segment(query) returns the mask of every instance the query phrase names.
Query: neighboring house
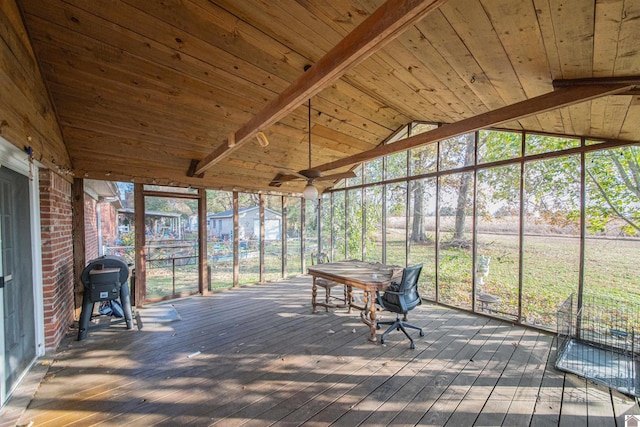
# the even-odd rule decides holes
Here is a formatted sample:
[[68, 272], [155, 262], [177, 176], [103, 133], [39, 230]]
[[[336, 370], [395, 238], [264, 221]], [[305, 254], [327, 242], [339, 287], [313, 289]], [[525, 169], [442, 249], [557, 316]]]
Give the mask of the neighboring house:
[[[223, 212], [207, 215], [208, 236], [214, 238], [221, 240], [230, 240], [233, 236], [233, 210], [229, 210]], [[259, 223], [260, 225], [259, 209], [258, 205], [239, 209], [239, 237], [241, 240], [250, 239], [257, 239], [260, 234]], [[281, 238], [282, 222], [282, 214], [268, 209], [264, 209], [265, 221], [265, 240], [277, 240]]]
[[85, 244], [86, 248], [85, 261], [87, 263], [93, 259], [104, 254], [104, 246], [112, 246], [117, 238], [117, 221], [118, 217], [117, 212], [122, 206], [119, 196], [119, 190], [114, 182], [92, 180], [88, 179], [84, 181], [85, 199]]
[[185, 231], [193, 233], [197, 233], [198, 229], [198, 215], [192, 215], [187, 218], [187, 224], [185, 230]]
[[[145, 232], [148, 238], [161, 240], [166, 239], [170, 239], [181, 240], [183, 235], [183, 226], [180, 213], [176, 213], [153, 211], [146, 210], [145, 213]], [[118, 210], [118, 227], [121, 232], [129, 232], [134, 230], [134, 209], [130, 208], [123, 208]]]

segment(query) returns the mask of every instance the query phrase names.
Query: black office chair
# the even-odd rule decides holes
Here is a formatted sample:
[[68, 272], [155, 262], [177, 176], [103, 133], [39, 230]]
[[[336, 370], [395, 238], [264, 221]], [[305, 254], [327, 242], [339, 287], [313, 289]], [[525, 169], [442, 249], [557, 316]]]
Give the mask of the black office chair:
[[[347, 288], [339, 283], [324, 278], [316, 277], [316, 285], [325, 289], [325, 309], [327, 312], [329, 307], [334, 308], [343, 308], [348, 306], [347, 299]], [[330, 262], [327, 254], [322, 252], [317, 253], [312, 253], [311, 256], [312, 265], [328, 263]], [[332, 287], [343, 286], [344, 291], [343, 292], [344, 296], [342, 298], [331, 294]], [[336, 304], [331, 304], [330, 300], [335, 300], [341, 302]]]
[[[376, 321], [376, 328], [380, 330], [380, 325], [392, 325], [381, 335], [381, 343], [384, 344], [386, 336], [394, 329], [401, 330], [411, 342], [410, 347], [412, 349], [416, 348], [413, 341], [405, 328], [409, 328], [418, 330], [421, 337], [425, 335], [421, 328], [407, 323], [407, 313], [414, 308], [422, 303], [421, 297], [418, 292], [418, 280], [422, 267], [422, 263], [418, 265], [404, 268], [400, 284], [393, 282], [382, 295], [377, 291], [377, 303], [384, 309], [396, 313], [396, 321]], [[399, 318], [402, 313], [403, 319]]]

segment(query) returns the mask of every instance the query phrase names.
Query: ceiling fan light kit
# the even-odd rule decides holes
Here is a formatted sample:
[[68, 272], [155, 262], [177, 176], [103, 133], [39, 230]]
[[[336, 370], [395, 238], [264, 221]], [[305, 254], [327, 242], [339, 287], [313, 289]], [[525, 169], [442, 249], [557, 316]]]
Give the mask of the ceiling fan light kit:
[[314, 186], [310, 183], [309, 182], [305, 188], [304, 188], [303, 192], [303, 196], [305, 200], [317, 200], [318, 198], [318, 191], [315, 186]]

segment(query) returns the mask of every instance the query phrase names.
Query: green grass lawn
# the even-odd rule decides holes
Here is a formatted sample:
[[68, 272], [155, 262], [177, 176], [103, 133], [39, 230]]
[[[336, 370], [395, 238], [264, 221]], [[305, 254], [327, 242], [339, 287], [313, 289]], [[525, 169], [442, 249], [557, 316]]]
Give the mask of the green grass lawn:
[[[525, 236], [523, 250], [522, 322], [555, 330], [557, 308], [570, 294], [578, 291], [580, 260], [580, 239], [554, 236]], [[585, 246], [584, 292], [640, 305], [640, 277], [637, 273], [637, 261], [640, 257], [640, 241], [608, 239], [588, 239]], [[491, 256], [490, 271], [479, 290], [500, 297], [500, 302], [491, 307], [503, 317], [518, 316], [519, 253], [517, 236], [492, 234], [478, 236], [479, 242], [486, 242], [478, 247], [478, 255]], [[471, 309], [472, 285], [471, 249], [450, 248], [441, 250], [438, 274], [439, 300], [448, 304], [467, 309]], [[419, 287], [424, 298], [435, 299], [436, 265], [434, 244], [411, 245], [411, 263], [424, 263]]]
[[[570, 294], [578, 291], [580, 260], [579, 238], [562, 236], [526, 236], [524, 238], [522, 285], [522, 322], [548, 329], [555, 329], [557, 308]], [[631, 239], [601, 239], [589, 238], [585, 243], [584, 292], [640, 305], [640, 276], [637, 272], [637, 261], [640, 257], [640, 241]], [[436, 276], [435, 243], [420, 244], [410, 243], [410, 264], [424, 263], [420, 281], [420, 290], [424, 298], [436, 300], [435, 284], [437, 280], [439, 301], [468, 310], [472, 309], [472, 249], [442, 248], [439, 252], [438, 278]], [[519, 253], [518, 236], [510, 234], [479, 234], [477, 254], [491, 257], [490, 270], [481, 286], [477, 281], [477, 290], [499, 297], [501, 301], [490, 306], [496, 316], [517, 320], [519, 295]], [[154, 299], [172, 295], [174, 288], [171, 268], [147, 269], [147, 298]], [[233, 268], [232, 259], [210, 261], [212, 290], [232, 286]], [[197, 270], [195, 264], [176, 268], [175, 293], [197, 291]], [[240, 285], [259, 281], [259, 257], [250, 255], [240, 258]], [[265, 281], [281, 279], [281, 249], [274, 247], [265, 254]], [[403, 264], [406, 257], [403, 237], [396, 240], [391, 232], [387, 238], [387, 263]], [[300, 274], [300, 245], [288, 247], [287, 272], [289, 276]]]

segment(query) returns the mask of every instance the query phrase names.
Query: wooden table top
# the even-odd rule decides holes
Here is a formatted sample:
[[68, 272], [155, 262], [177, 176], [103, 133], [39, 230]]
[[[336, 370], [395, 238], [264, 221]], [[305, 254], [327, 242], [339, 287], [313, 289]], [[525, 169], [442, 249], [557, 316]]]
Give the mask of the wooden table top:
[[323, 277], [324, 278], [360, 288], [368, 288], [385, 289], [393, 279], [399, 280], [402, 275], [403, 268], [396, 266], [392, 266], [379, 263], [372, 263], [355, 260], [348, 260], [336, 262], [313, 265], [308, 268], [308, 273], [313, 276]]

